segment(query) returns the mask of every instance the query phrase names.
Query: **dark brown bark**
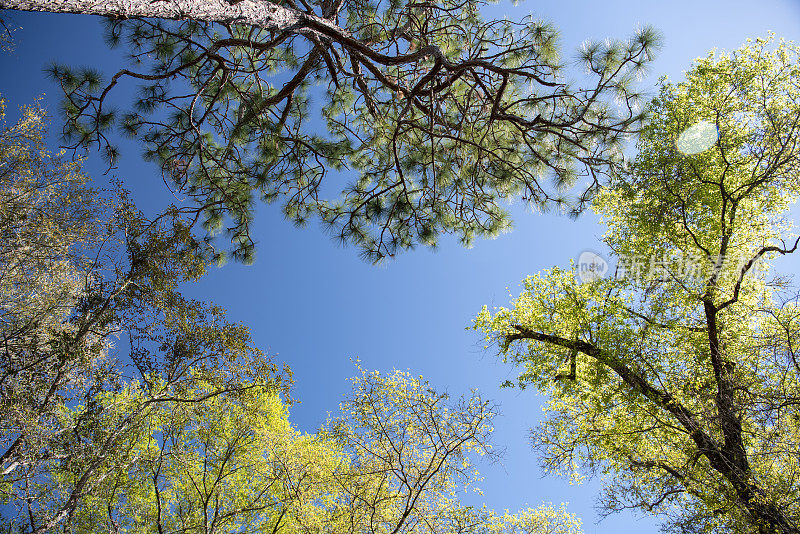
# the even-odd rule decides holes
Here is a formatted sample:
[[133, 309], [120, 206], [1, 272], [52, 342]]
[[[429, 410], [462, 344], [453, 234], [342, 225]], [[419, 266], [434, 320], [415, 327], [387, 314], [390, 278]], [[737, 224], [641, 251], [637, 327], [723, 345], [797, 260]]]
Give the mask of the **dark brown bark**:
[[715, 307], [709, 304], [707, 311], [709, 341], [718, 363], [712, 365], [719, 368], [717, 403], [719, 411], [720, 424], [723, 430], [724, 443], [720, 444], [705, 431], [694, 414], [668, 393], [654, 386], [638, 373], [616, 357], [587, 342], [533, 331], [519, 325], [514, 326], [518, 333], [507, 335], [505, 341], [509, 343], [519, 340], [534, 340], [574, 350], [597, 360], [615, 372], [626, 385], [674, 417], [686, 431], [694, 442], [699, 453], [707, 458], [711, 467], [729, 482], [736, 493], [738, 504], [745, 508], [759, 529], [759, 534], [800, 534], [800, 528], [793, 519], [788, 517], [776, 506], [764, 500], [764, 492], [751, 480], [749, 464], [741, 435], [743, 429], [734, 409], [734, 401], [729, 375], [733, 368], [724, 364], [720, 353]]

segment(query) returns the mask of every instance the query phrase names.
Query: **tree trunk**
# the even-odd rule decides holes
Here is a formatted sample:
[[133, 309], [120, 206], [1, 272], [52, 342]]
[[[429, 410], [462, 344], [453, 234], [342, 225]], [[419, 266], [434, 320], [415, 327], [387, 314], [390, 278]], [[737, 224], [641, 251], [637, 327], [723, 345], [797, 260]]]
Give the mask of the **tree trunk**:
[[229, 3], [223, 0], [0, 0], [0, 8], [13, 10], [96, 15], [116, 18], [141, 17], [181, 20], [191, 19], [200, 22], [212, 22], [246, 24], [272, 31], [294, 31], [301, 33], [313, 23], [335, 27], [323, 19], [263, 0], [245, 0], [234, 3]]

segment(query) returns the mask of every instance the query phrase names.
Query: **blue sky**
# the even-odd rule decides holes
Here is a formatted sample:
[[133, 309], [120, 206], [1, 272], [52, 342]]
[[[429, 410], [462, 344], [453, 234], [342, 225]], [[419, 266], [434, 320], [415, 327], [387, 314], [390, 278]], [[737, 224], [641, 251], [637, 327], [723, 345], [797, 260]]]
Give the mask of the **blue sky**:
[[[337, 245], [313, 223], [301, 230], [283, 220], [276, 206], [259, 207], [255, 234], [259, 242], [256, 263], [250, 267], [229, 263], [186, 291], [194, 297], [211, 300], [227, 309], [230, 319], [248, 324], [258, 345], [292, 367], [295, 380], [294, 397], [303, 401], [292, 408], [292, 420], [301, 430], [314, 431], [350, 388], [346, 379], [357, 372], [352, 360], [359, 357], [362, 367], [384, 371], [399, 368], [423, 375], [435, 386], [458, 396], [474, 388], [498, 403], [503, 414], [497, 421], [494, 442], [507, 451], [501, 464], [482, 465], [484, 495], [468, 498], [499, 510], [533, 506], [543, 501], [565, 502], [584, 519], [585, 532], [645, 533], [659, 531], [655, 521], [624, 513], [595, 524], [597, 516], [592, 506], [598, 485], [592, 482], [577, 487], [552, 477], [542, 478], [536, 458], [528, 445], [529, 432], [541, 415], [542, 398], [531, 391], [501, 390], [498, 385], [516, 374], [483, 349], [478, 334], [465, 329], [483, 305], [505, 306], [525, 276], [554, 265], [566, 266], [585, 249], [600, 250], [599, 237], [604, 231], [589, 214], [574, 222], [560, 216], [535, 214], [515, 204], [515, 230], [494, 240], [480, 241], [467, 251], [453, 240], [444, 240], [437, 252], [421, 249], [400, 255], [396, 260], [378, 267], [361, 262], [355, 249]], [[736, 49], [747, 39], [771, 32], [800, 42], [800, 2], [796, 0], [738, 1], [673, 1], [669, 2], [561, 0], [557, 2], [502, 3], [491, 6], [487, 12], [516, 19], [533, 12], [560, 28], [564, 53], [568, 57], [586, 38], [627, 37], [637, 25], [652, 24], [664, 33], [664, 46], [644, 83], [652, 88], [661, 74], [678, 81], [691, 62], [713, 48]], [[102, 41], [99, 22], [91, 17], [13, 13], [11, 23], [23, 28], [16, 32], [17, 51], [0, 56], [0, 92], [7, 100], [12, 121], [15, 107], [40, 96], [53, 117], [53, 132], [60, 128], [57, 112], [58, 90], [41, 72], [50, 61], [96, 66], [107, 71], [120, 64]], [[141, 161], [137, 147], [123, 143], [123, 158], [115, 171], [146, 209], [156, 209], [170, 201], [156, 168]], [[86, 170], [100, 179], [104, 167], [92, 156]]]

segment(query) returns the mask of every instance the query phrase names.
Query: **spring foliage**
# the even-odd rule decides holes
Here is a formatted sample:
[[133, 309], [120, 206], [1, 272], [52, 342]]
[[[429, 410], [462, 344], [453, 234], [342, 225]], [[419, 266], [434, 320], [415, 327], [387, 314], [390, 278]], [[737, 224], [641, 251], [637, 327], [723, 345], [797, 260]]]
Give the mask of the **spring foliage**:
[[[800, 512], [800, 412], [800, 369], [796, 357], [798, 307], [786, 280], [768, 275], [772, 259], [796, 251], [798, 243], [786, 210], [800, 192], [800, 71], [797, 46], [770, 38], [751, 42], [733, 53], [712, 53], [698, 60], [680, 84], [664, 83], [651, 108], [632, 167], [596, 198], [594, 206], [609, 229], [603, 240], [618, 266], [617, 276], [581, 283], [575, 269], [555, 268], [525, 279], [523, 291], [510, 308], [481, 312], [474, 325], [499, 343], [503, 360], [520, 368], [519, 386], [533, 385], [548, 396], [547, 419], [531, 436], [546, 468], [575, 477], [602, 476], [606, 488], [601, 503], [608, 513], [629, 507], [663, 516], [666, 529], [682, 532], [798, 533]], [[690, 155], [679, 152], [674, 143], [682, 132], [703, 120], [718, 127], [719, 140], [706, 150]]]
[[43, 147], [44, 113], [34, 105], [22, 110], [20, 121], [0, 131], [0, 335], [0, 517], [7, 532], [132, 533], [366, 533], [580, 534], [580, 521], [562, 507], [548, 505], [502, 516], [461, 504], [462, 492], [479, 481], [475, 463], [482, 455], [493, 455], [489, 439], [494, 408], [475, 393], [455, 401], [407, 373], [360, 373], [336, 415], [314, 434], [300, 432], [288, 422], [288, 369], [281, 369], [253, 345], [246, 327], [228, 322], [219, 307], [183, 298], [179, 287], [201, 276], [214, 253], [194, 238], [173, 209], [149, 220], [136, 210], [123, 190], [94, 191], [77, 162], [47, 152]]
[[[226, 322], [220, 308], [184, 298], [177, 287], [202, 275], [210, 257], [171, 210], [155, 220], [147, 220], [133, 207], [123, 190], [101, 192], [91, 188], [78, 163], [47, 152], [43, 146], [44, 112], [35, 105], [24, 109], [19, 122], [0, 131], [0, 234], [0, 293], [3, 346], [0, 373], [0, 428], [0, 458], [4, 523], [27, 532], [48, 532], [72, 518], [84, 498], [101, 490], [104, 481], [137, 461], [133, 439], [151, 413], [167, 401], [200, 402], [207, 396], [240, 394], [256, 384], [273, 391], [282, 391], [288, 377], [252, 344], [246, 327]], [[140, 393], [117, 403], [135, 376], [140, 383]], [[206, 391], [198, 397], [199, 383]]]

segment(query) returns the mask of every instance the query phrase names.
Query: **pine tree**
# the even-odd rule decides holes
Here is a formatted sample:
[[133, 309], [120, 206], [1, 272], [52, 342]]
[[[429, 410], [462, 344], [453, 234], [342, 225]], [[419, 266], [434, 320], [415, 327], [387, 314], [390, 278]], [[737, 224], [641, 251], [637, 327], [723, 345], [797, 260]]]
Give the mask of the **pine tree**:
[[[634, 82], [651, 59], [659, 37], [651, 28], [642, 30], [626, 42], [586, 44], [581, 51], [587, 87], [573, 88], [564, 72], [555, 29], [540, 21], [483, 20], [483, 0], [437, 2], [349, 0], [294, 1], [136, 0], [87, 1], [0, 0], [1, 8], [101, 15], [108, 18], [108, 43], [127, 47], [136, 68], [119, 70], [107, 80], [93, 70], [54, 66], [50, 73], [65, 89], [68, 132], [76, 146], [98, 145], [111, 161], [117, 157], [112, 133], [115, 126], [144, 143], [147, 157], [159, 163], [164, 175], [198, 203], [187, 210], [211, 235], [225, 227], [232, 240], [235, 258], [252, 260], [254, 241], [251, 232], [254, 201], [280, 201], [287, 218], [300, 225], [315, 216], [339, 239], [359, 245], [367, 258], [376, 261], [418, 244], [435, 246], [440, 234], [455, 234], [467, 245], [477, 236], [493, 236], [510, 226], [503, 201], [520, 196], [538, 208], [568, 204], [577, 214], [619, 159], [619, 143], [640, 119]], [[139, 97], [122, 113], [113, 112], [109, 97], [114, 86], [127, 80], [141, 83]]]

